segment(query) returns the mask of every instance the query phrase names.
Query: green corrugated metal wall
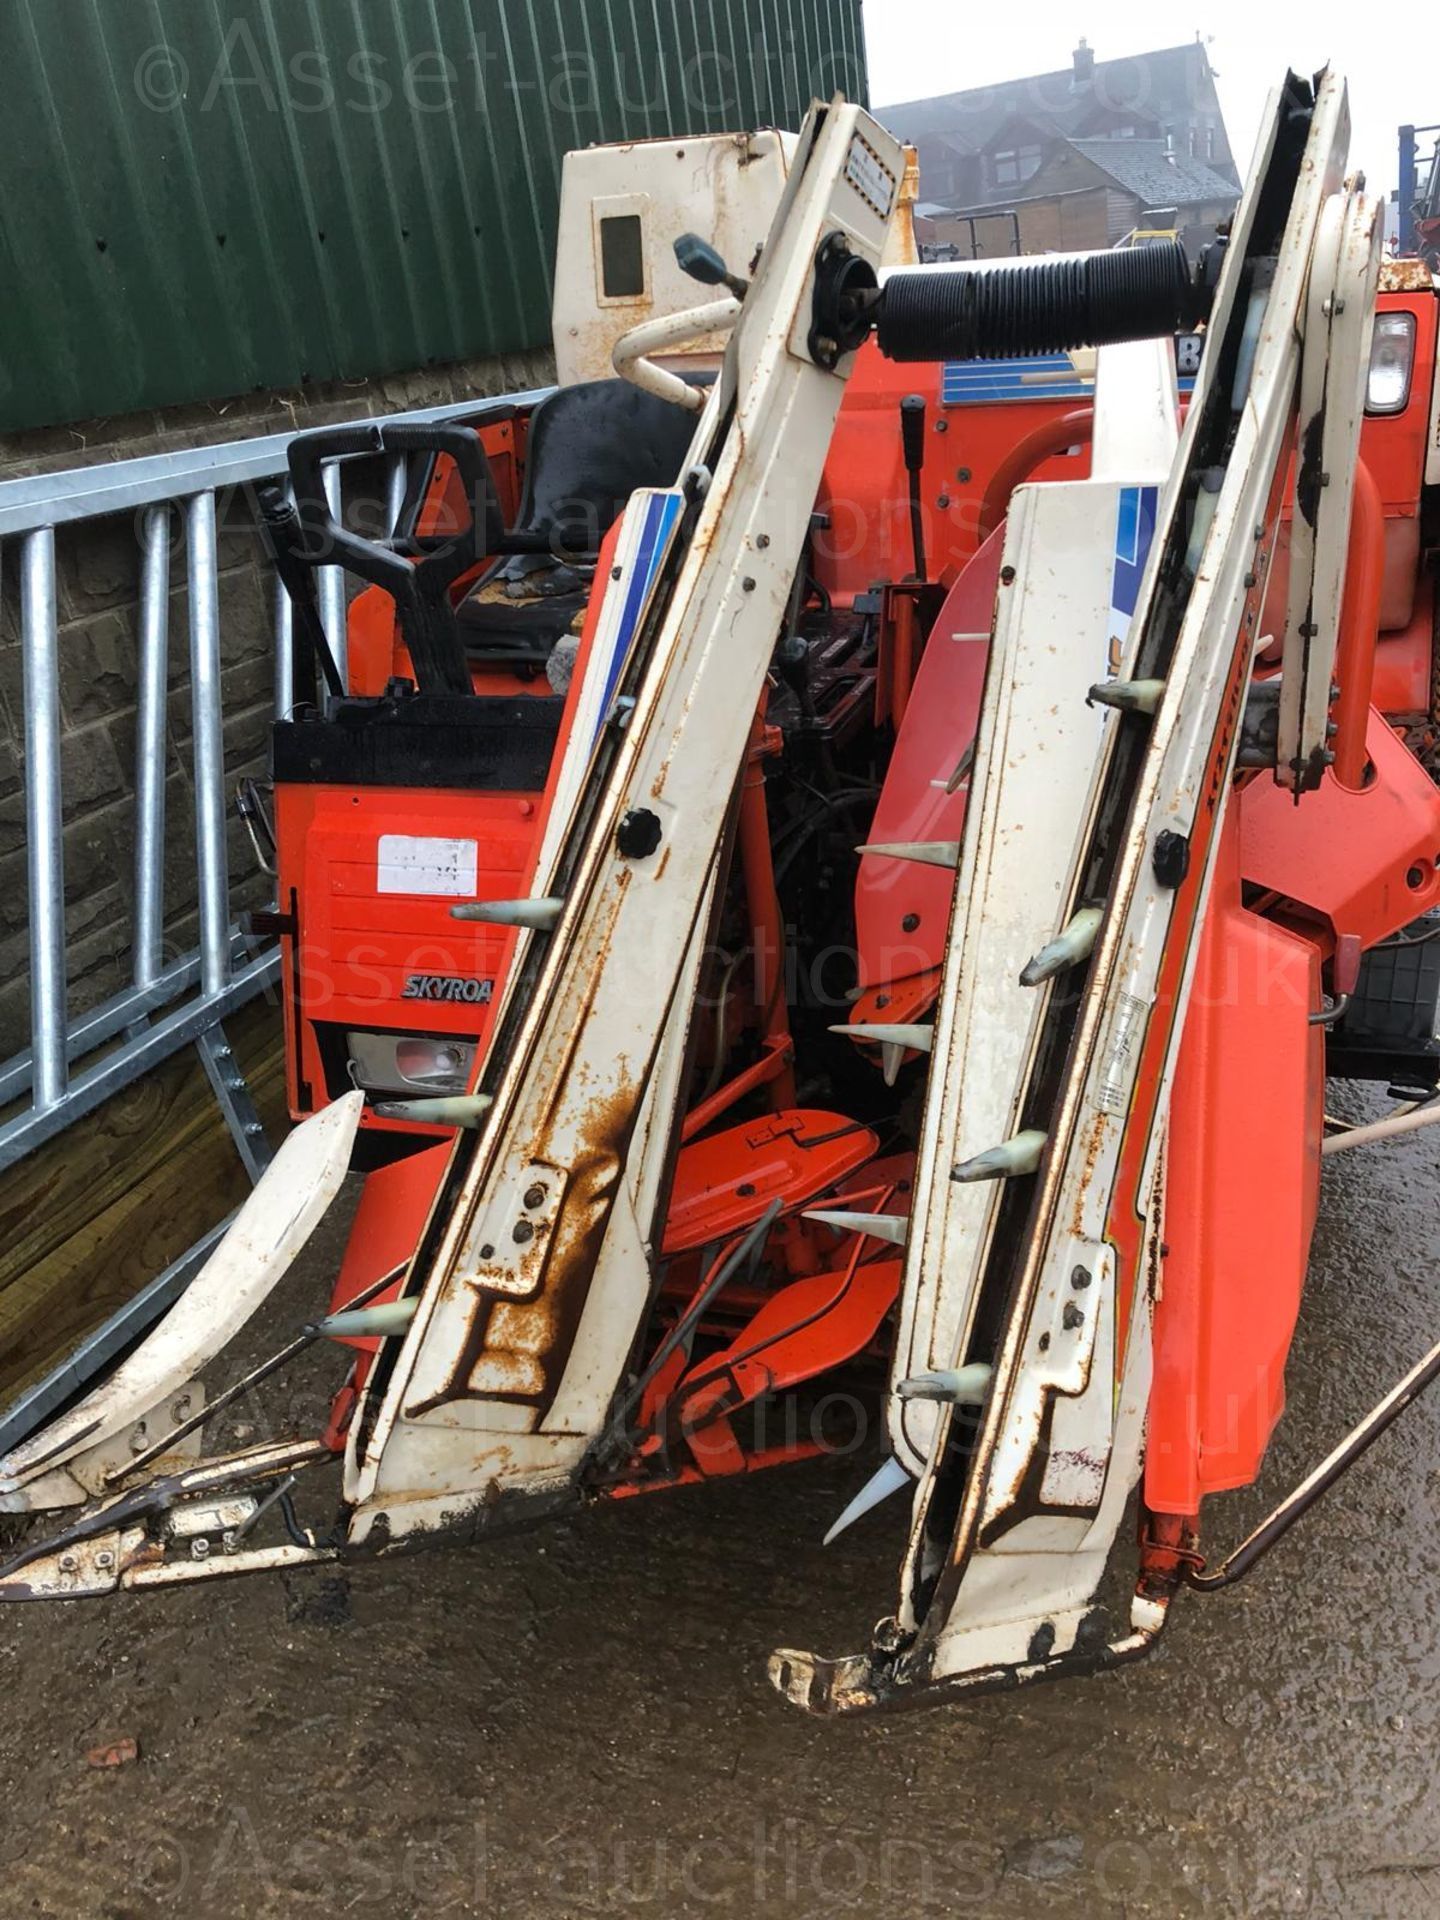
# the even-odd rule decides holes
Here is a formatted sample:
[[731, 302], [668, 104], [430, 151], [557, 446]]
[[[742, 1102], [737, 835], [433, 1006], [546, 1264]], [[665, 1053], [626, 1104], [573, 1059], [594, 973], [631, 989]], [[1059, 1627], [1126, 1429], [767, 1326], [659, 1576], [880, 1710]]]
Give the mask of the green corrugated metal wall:
[[546, 342], [559, 167], [564, 150], [591, 142], [797, 123], [814, 92], [865, 95], [860, 0], [4, 0], [0, 8], [0, 78], [6, 91], [0, 173], [0, 431], [533, 347]]

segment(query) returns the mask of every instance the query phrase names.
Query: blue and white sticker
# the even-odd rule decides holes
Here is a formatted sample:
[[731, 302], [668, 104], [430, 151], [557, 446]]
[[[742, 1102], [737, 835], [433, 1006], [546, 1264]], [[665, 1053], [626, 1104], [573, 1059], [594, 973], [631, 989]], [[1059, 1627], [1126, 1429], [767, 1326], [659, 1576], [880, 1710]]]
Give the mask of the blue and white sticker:
[[[1040, 400], [1093, 398], [1095, 387], [1094, 373], [1081, 373], [1068, 353], [942, 363], [941, 404], [947, 408]], [[1200, 362], [1204, 337], [1192, 334], [1176, 336], [1177, 391], [1184, 395], [1194, 390]]]
[[1158, 511], [1159, 487], [1152, 485], [1124, 487], [1119, 493], [1114, 560], [1107, 627], [1106, 674], [1112, 679], [1120, 675], [1130, 629], [1137, 606], [1141, 582], [1154, 536]]
[[683, 496], [677, 491], [644, 490], [633, 495], [627, 507], [613, 560], [620, 577], [607, 594], [599, 618], [587, 671], [586, 703], [589, 742], [592, 746], [607, 718], [637, 634], [650, 603], [654, 585], [667, 560], [683, 506]]

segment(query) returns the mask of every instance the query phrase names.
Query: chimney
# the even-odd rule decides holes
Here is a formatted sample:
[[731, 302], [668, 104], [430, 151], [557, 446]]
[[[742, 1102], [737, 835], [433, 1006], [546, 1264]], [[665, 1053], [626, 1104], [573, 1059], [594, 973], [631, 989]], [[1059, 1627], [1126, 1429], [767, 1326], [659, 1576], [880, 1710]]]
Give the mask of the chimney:
[[1176, 158], [1173, 131], [1166, 130], [1165, 137], [1164, 158], [1172, 167], [1176, 165]]
[[1077, 85], [1087, 83], [1092, 79], [1094, 64], [1094, 52], [1089, 46], [1086, 39], [1082, 36], [1072, 55], [1073, 67], [1073, 83]]

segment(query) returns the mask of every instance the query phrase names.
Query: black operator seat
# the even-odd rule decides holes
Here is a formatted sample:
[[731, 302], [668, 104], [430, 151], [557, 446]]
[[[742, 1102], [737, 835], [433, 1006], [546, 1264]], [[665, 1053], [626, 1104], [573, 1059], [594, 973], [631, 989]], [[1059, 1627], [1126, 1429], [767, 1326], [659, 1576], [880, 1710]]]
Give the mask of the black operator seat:
[[695, 430], [698, 416], [618, 378], [560, 387], [534, 409], [530, 421], [524, 489], [515, 532], [543, 535], [557, 553], [521, 554], [498, 561], [481, 576], [456, 611], [471, 662], [542, 666], [556, 641], [573, 626], [587, 604], [599, 546], [634, 490], [675, 485]]

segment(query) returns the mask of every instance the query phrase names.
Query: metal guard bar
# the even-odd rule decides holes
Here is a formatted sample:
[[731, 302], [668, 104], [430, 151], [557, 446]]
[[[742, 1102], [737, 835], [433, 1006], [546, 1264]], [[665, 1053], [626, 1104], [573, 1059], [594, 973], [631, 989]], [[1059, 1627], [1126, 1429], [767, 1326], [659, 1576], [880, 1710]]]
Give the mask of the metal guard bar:
[[[284, 476], [293, 433], [286, 433], [0, 481], [0, 537], [18, 543], [25, 710], [25, 807], [28, 855], [31, 1045], [0, 1065], [0, 1105], [31, 1099], [0, 1126], [0, 1172], [183, 1047], [211, 1033], [225, 1016], [278, 979], [279, 949], [247, 954], [232, 925], [227, 855], [217, 494]], [[128, 513], [135, 518], [140, 587], [137, 674], [132, 981], [127, 989], [71, 1020], [67, 1003], [59, 632], [55, 528]], [[189, 623], [196, 858], [200, 932], [198, 953], [164, 964], [165, 755], [172, 530], [183, 515]], [[533, 406], [550, 388], [385, 416], [383, 424], [433, 424], [476, 416], [495, 406]], [[322, 616], [343, 674], [347, 602], [343, 570], [324, 568], [320, 582]], [[288, 601], [278, 592], [273, 605], [277, 716], [287, 713], [293, 634]], [[392, 528], [404, 497], [404, 467], [394, 462], [385, 475]], [[341, 499], [340, 464], [332, 461], [324, 471], [325, 490], [338, 517]], [[122, 1036], [93, 1066], [72, 1073], [78, 1062]]]

